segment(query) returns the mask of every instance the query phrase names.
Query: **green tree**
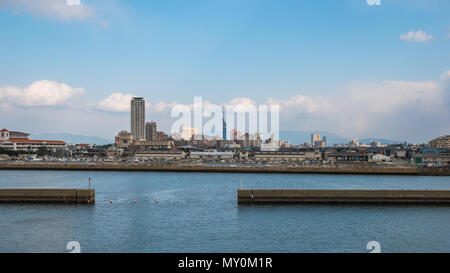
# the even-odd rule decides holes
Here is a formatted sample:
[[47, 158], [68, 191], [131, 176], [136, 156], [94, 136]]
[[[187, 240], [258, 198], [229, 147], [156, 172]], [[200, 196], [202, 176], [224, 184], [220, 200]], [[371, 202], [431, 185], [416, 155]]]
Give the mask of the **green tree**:
[[38, 156], [44, 156], [49, 154], [49, 150], [46, 148], [48, 147], [42, 146], [38, 148], [37, 153]]

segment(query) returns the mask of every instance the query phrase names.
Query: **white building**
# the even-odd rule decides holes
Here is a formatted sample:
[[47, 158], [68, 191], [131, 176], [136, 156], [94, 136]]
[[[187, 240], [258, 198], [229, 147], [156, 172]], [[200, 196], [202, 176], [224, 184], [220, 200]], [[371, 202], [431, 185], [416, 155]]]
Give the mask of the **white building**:
[[388, 156], [386, 156], [381, 154], [377, 154], [373, 156], [372, 159], [375, 162], [390, 162], [391, 160], [392, 159]]
[[320, 134], [318, 133], [314, 133], [312, 134], [311, 135], [311, 146], [314, 147], [318, 147], [316, 146], [321, 145], [319, 144], [320, 140]]
[[182, 129], [182, 138], [186, 140], [189, 140], [193, 138], [194, 136], [199, 134], [199, 130], [196, 128], [187, 127], [183, 126]]
[[352, 139], [349, 144], [350, 147], [359, 147], [360, 145], [358, 140], [356, 139]]
[[272, 141], [273, 142], [265, 143], [261, 144], [260, 150], [263, 152], [273, 152], [278, 151], [280, 147], [279, 144], [279, 143]]

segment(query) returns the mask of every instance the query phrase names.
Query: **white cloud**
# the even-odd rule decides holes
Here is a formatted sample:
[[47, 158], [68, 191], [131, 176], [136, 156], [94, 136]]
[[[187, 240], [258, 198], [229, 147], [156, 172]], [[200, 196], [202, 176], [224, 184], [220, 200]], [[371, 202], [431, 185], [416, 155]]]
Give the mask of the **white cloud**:
[[[100, 101], [96, 106], [97, 109], [109, 112], [121, 112], [125, 113], [130, 111], [130, 102], [132, 98], [136, 96], [132, 94], [116, 93], [111, 93], [108, 97]], [[146, 111], [153, 112], [159, 112], [170, 113], [171, 108], [179, 104], [175, 102], [170, 103], [160, 102], [155, 103], [157, 104], [150, 104], [146, 99]], [[193, 107], [193, 103], [192, 105], [187, 105], [191, 108]]]
[[241, 98], [236, 98], [231, 100], [227, 105], [233, 105], [234, 107], [234, 109], [233, 110], [237, 112], [246, 112], [252, 109], [253, 108], [249, 108], [252, 107], [256, 106], [256, 102], [252, 100], [253, 99], [240, 97]]
[[159, 102], [154, 105], [149, 105], [149, 108], [157, 112], [162, 112], [168, 110], [169, 110], [176, 105], [178, 104], [174, 102], [168, 104], [163, 102]]
[[92, 6], [85, 5], [79, 0], [0, 0], [0, 9], [5, 8], [11, 9], [16, 12], [21, 12], [25, 11], [37, 16], [46, 17], [50, 17], [59, 19], [64, 20], [84, 20], [94, 16], [94, 10]]
[[132, 98], [134, 95], [131, 94], [113, 93], [110, 96], [101, 101], [97, 104], [97, 108], [101, 110], [112, 112], [129, 112], [130, 110], [130, 102]]
[[435, 37], [433, 35], [429, 35], [425, 32], [421, 30], [417, 30], [419, 31], [411, 31], [406, 34], [401, 34], [399, 38], [400, 40], [404, 40], [408, 42], [426, 42], [431, 40]]
[[70, 6], [79, 6], [81, 5], [81, 1], [79, 0], [66, 0], [66, 3]]
[[[411, 138], [421, 136], [426, 133], [431, 133], [427, 129], [438, 131], [450, 131], [450, 125], [448, 118], [450, 111], [448, 103], [449, 93], [446, 86], [434, 81], [422, 81], [418, 82], [408, 81], [383, 81], [375, 83], [352, 83], [339, 92], [332, 96], [311, 96], [297, 95], [287, 99], [268, 98], [267, 104], [275, 103], [280, 105], [280, 127], [285, 128], [290, 128], [298, 130], [322, 130], [334, 132], [349, 137], [388, 135], [394, 138]], [[447, 70], [442, 77], [450, 77]]]
[[446, 82], [450, 82], [450, 70], [445, 70], [447, 71], [444, 71], [443, 75], [442, 73], [440, 77], [442, 81]]
[[240, 105], [244, 106], [249, 105], [256, 105], [255, 101], [249, 98], [236, 98], [234, 99], [233, 99], [227, 104], [232, 105]]
[[330, 97], [323, 97], [319, 96], [315, 97], [311, 97], [302, 95], [296, 95], [287, 100], [278, 99], [274, 98], [270, 98], [267, 100], [267, 104], [279, 104], [281, 109], [286, 109], [293, 108], [297, 110], [295, 111], [306, 113], [325, 113], [329, 112], [332, 108], [334, 103], [334, 99]]
[[43, 80], [34, 82], [30, 85], [24, 88], [15, 86], [8, 86], [0, 87], [0, 102], [4, 107], [14, 105], [23, 107], [44, 106], [57, 106], [65, 104], [75, 97], [85, 93], [84, 89], [72, 87], [64, 83], [61, 83], [54, 81]]

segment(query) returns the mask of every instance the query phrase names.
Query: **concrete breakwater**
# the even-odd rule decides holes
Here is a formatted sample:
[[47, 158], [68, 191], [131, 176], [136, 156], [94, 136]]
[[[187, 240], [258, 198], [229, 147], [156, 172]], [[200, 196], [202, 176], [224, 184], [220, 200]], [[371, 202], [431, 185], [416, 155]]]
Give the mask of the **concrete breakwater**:
[[315, 203], [319, 204], [336, 203], [379, 203], [398, 204], [402, 203], [407, 204], [445, 204], [450, 205], [450, 190], [293, 190], [271, 189], [240, 189], [238, 192], [238, 204], [253, 203]]
[[91, 203], [95, 203], [95, 189], [0, 189], [0, 203]]
[[28, 164], [0, 164], [0, 170], [69, 170], [92, 171], [142, 171], [165, 172], [215, 172], [238, 173], [291, 173], [322, 174], [350, 174], [373, 175], [420, 175], [443, 176], [450, 176], [450, 169], [415, 168], [375, 167], [292, 167], [278, 166], [266, 167], [244, 166], [189, 166], [167, 165], [161, 166], [138, 164], [130, 164], [126, 165], [114, 164], [66, 164], [62, 163], [58, 164], [48, 164], [44, 163], [40, 164]]

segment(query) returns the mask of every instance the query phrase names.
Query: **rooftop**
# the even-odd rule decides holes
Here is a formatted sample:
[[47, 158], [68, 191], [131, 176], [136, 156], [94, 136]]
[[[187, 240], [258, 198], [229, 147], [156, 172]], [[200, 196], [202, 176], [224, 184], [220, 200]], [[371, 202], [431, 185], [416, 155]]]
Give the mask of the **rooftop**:
[[9, 139], [5, 141], [0, 141], [0, 142], [4, 142], [21, 143], [38, 144], [67, 144], [63, 141], [51, 140], [38, 140], [20, 139]]

